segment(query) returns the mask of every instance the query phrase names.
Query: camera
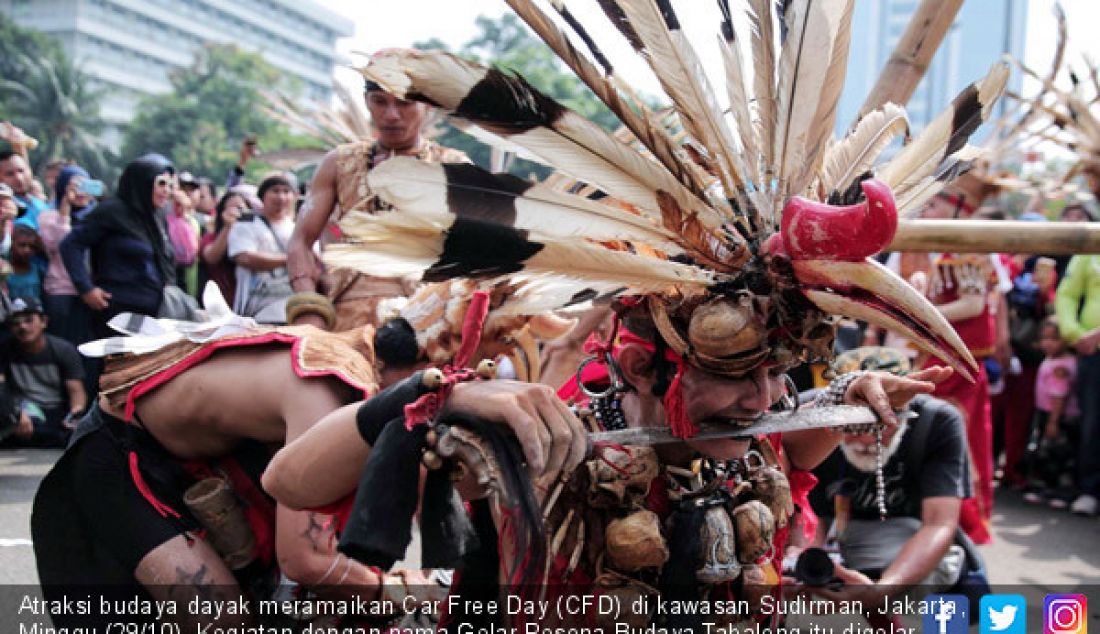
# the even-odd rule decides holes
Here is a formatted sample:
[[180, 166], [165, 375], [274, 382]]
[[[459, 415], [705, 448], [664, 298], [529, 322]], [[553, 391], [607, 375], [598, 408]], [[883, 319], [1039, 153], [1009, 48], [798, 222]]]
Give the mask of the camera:
[[820, 548], [807, 548], [799, 556], [795, 565], [794, 576], [797, 580], [807, 586], [814, 587], [825, 587], [838, 583], [835, 574], [835, 563], [827, 552]]

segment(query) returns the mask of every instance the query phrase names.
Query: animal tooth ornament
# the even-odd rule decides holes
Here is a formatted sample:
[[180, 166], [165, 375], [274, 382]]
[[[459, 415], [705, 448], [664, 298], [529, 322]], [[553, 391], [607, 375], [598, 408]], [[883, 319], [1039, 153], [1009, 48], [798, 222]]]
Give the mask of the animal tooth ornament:
[[[742, 376], [761, 364], [784, 366], [831, 357], [834, 314], [854, 317], [900, 332], [968, 377], [976, 362], [941, 315], [920, 295], [869, 258], [891, 241], [897, 221], [897, 199], [925, 195], [967, 168], [973, 149], [965, 144], [1003, 90], [1009, 69], [999, 62], [885, 165], [876, 168], [874, 159], [893, 137], [905, 130], [903, 109], [891, 103], [865, 116], [846, 138], [828, 144], [850, 39], [851, 0], [799, 1], [781, 4], [753, 3], [750, 19], [782, 32], [778, 48], [756, 37], [746, 52], [726, 1], [721, 28], [736, 117], [725, 117], [668, 0], [601, 2], [660, 80], [688, 137], [681, 146], [619, 79], [592, 39], [569, 13], [569, 20], [599, 65], [590, 61], [535, 3], [512, 0], [509, 4], [624, 122], [635, 142], [622, 141], [538, 91], [522, 77], [436, 51], [393, 51], [375, 55], [360, 72], [399, 97], [434, 104], [470, 127], [599, 190], [598, 200], [467, 165], [421, 165], [395, 158], [370, 173], [371, 188], [395, 210], [381, 216], [350, 213], [342, 226], [349, 241], [327, 252], [328, 263], [374, 274], [411, 274], [427, 282], [460, 277], [491, 283], [522, 279], [526, 302], [547, 310], [596, 296], [639, 297], [624, 314], [633, 329], [660, 338], [689, 363], [717, 374]], [[749, 86], [743, 74], [751, 64], [756, 78]]]

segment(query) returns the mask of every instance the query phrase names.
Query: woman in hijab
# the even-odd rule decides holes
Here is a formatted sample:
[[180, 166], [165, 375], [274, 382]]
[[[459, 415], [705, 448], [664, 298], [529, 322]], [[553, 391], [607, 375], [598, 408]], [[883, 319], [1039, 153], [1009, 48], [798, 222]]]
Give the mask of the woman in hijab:
[[[106, 324], [115, 315], [126, 311], [155, 317], [161, 305], [165, 286], [175, 283], [174, 256], [166, 227], [165, 213], [175, 188], [175, 169], [169, 160], [158, 154], [148, 154], [129, 163], [121, 174], [115, 196], [100, 204], [60, 244], [61, 257], [76, 289], [83, 301], [93, 312], [93, 335], [99, 339], [113, 334]], [[85, 265], [85, 254], [90, 254], [91, 273]]]
[[48, 259], [48, 267], [43, 284], [43, 301], [48, 319], [48, 329], [51, 334], [61, 337], [75, 345], [79, 345], [91, 339], [89, 310], [81, 300], [60, 255], [60, 243], [70, 232], [73, 227], [81, 224], [86, 216], [97, 206], [98, 201], [91, 195], [80, 191], [80, 185], [91, 176], [78, 165], [68, 165], [60, 171], [55, 182], [56, 195], [52, 208], [39, 215], [39, 234]]

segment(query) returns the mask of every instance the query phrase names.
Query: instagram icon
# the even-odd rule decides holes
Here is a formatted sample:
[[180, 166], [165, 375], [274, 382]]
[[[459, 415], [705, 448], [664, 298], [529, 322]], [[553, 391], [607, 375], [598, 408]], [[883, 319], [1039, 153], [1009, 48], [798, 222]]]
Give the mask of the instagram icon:
[[1085, 595], [1075, 594], [1053, 594], [1045, 596], [1044, 603], [1044, 634], [1087, 634], [1087, 600]]

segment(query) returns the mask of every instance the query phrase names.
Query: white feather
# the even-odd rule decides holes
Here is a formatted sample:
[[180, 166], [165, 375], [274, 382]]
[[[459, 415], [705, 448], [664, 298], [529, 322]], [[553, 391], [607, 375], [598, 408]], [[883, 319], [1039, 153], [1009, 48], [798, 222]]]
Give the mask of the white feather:
[[946, 179], [943, 177], [948, 171], [958, 169], [960, 163], [972, 162], [977, 160], [985, 153], [984, 149], [976, 146], [966, 145], [942, 162], [932, 174], [913, 184], [897, 194], [896, 201], [899, 217], [906, 218], [916, 217], [928, 200], [951, 182], [954, 178]]
[[[420, 275], [438, 261], [444, 250], [447, 225], [417, 217], [401, 209], [378, 215], [355, 212], [348, 214], [340, 223], [348, 242], [330, 245], [324, 256], [325, 262], [332, 266], [354, 269], [371, 275], [388, 277]], [[610, 249], [598, 244], [575, 240], [567, 241], [531, 240], [542, 245], [540, 249], [522, 263], [522, 273], [529, 275], [547, 275], [627, 286], [638, 292], [664, 292], [676, 286], [708, 286], [720, 278], [712, 271], [653, 257]]]
[[[655, 192], [660, 190], [672, 195], [683, 208], [694, 212], [699, 221], [712, 230], [722, 223], [723, 217], [695, 196], [661, 165], [639, 153], [575, 112], [567, 110], [554, 122], [554, 128], [539, 126], [520, 131], [512, 123], [497, 125], [480, 121], [470, 121], [491, 134], [506, 137], [508, 142], [522, 147], [540, 162], [596, 185], [608, 194], [632, 204], [645, 214], [659, 222], [662, 216]], [[466, 96], [489, 72], [486, 68], [454, 56], [436, 51], [403, 51], [375, 57], [361, 72], [398, 96], [407, 96], [411, 90], [448, 110], [455, 110]], [[510, 98], [502, 93], [501, 99]]]
[[808, 182], [805, 170], [811, 167], [824, 148], [824, 143], [813, 138], [819, 107], [823, 102], [823, 95], [831, 90], [829, 70], [838, 34], [842, 29], [846, 15], [850, 18], [850, 0], [795, 0], [787, 10], [788, 32], [780, 57], [777, 102], [778, 111], [775, 144], [776, 176], [779, 180], [782, 194], [801, 194]]
[[695, 141], [707, 149], [719, 167], [719, 175], [729, 197], [736, 197], [744, 187], [745, 169], [731, 133], [725, 123], [714, 97], [714, 92], [700, 60], [682, 30], [668, 30], [660, 9], [653, 0], [619, 0], [618, 3], [645, 47], [645, 57], [664, 90], [673, 101], [685, 128]]
[[744, 67], [739, 43], [736, 38], [728, 42], [719, 36], [719, 45], [723, 58], [723, 62], [726, 74], [726, 85], [730, 103], [730, 109], [737, 124], [740, 139], [744, 150], [746, 166], [748, 170], [747, 176], [759, 187], [762, 182], [759, 167], [761, 160], [759, 154], [760, 140], [756, 138], [756, 131], [753, 125], [748, 91], [743, 75]]
[[[877, 176], [895, 191], [903, 182], [914, 183], [920, 182], [935, 170], [949, 145], [954, 129], [957, 112], [956, 103], [942, 112], [909, 144], [877, 172]], [[976, 83], [980, 112], [975, 112], [972, 116], [980, 116], [982, 120], [987, 119], [993, 104], [1003, 91], [1009, 75], [1008, 65], [1002, 63], [996, 63], [985, 78]]]
[[[773, 8], [776, 0], [751, 0], [751, 7], [748, 11], [752, 27], [750, 39], [754, 65], [753, 92], [758, 120], [757, 135], [760, 140], [764, 158], [765, 169], [770, 174], [774, 172], [774, 148], [776, 128], [776, 57]], [[770, 182], [763, 185], [770, 186]]]
[[[535, 185], [514, 198], [515, 219], [513, 224], [515, 228], [527, 230], [536, 235], [561, 239], [582, 237], [595, 240], [621, 240], [647, 244], [676, 256], [684, 251], [676, 242], [678, 236], [656, 226], [646, 218], [580, 196], [554, 191], [547, 186]], [[448, 191], [457, 185], [446, 183], [445, 167], [438, 164], [428, 164], [410, 157], [395, 157], [372, 170], [368, 176], [371, 189], [387, 202], [407, 213], [448, 226], [455, 218], [448, 208]]]
[[865, 115], [845, 138], [831, 147], [826, 152], [823, 165], [822, 184], [826, 195], [835, 190], [843, 190], [857, 177], [871, 168], [881, 152], [886, 149], [898, 135], [906, 133], [908, 129], [908, 120], [904, 109], [892, 103], [887, 104]]

